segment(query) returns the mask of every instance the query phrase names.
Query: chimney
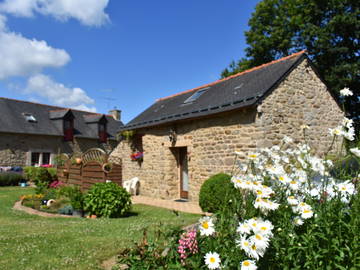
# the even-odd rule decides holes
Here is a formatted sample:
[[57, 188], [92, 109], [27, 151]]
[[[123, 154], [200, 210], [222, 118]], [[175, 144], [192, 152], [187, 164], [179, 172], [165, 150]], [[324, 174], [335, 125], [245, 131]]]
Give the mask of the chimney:
[[115, 108], [114, 109], [109, 111], [109, 114], [113, 116], [113, 117], [116, 121], [120, 121], [121, 119], [121, 110], [119, 110]]

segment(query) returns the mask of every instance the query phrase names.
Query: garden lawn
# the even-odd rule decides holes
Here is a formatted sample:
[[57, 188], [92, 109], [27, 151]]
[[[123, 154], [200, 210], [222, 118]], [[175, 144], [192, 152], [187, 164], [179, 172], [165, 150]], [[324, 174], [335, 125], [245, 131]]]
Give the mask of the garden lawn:
[[142, 205], [133, 205], [132, 212], [128, 217], [115, 219], [46, 218], [28, 214], [12, 209], [15, 202], [22, 195], [34, 192], [29, 188], [8, 187], [0, 189], [0, 269], [13, 270], [19, 269], [23, 270], [62, 269], [100, 269], [101, 262], [117, 254], [122, 248], [130, 246], [141, 238], [143, 229], [155, 229], [161, 226], [165, 227], [174, 226], [183, 226], [194, 223], [198, 220], [199, 215], [183, 213], [176, 214], [170, 210]]

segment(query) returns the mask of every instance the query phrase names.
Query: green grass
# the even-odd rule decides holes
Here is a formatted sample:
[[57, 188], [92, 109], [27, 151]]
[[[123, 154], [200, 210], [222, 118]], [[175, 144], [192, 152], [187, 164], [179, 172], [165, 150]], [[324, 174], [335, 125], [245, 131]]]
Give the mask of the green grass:
[[20, 195], [28, 194], [33, 192], [31, 188], [8, 187], [0, 189], [0, 269], [10, 270], [15, 269], [27, 270], [60, 269], [100, 269], [101, 262], [117, 254], [122, 248], [130, 246], [141, 238], [143, 229], [154, 229], [160, 226], [183, 226], [196, 222], [199, 216], [193, 214], [179, 213], [179, 217], [170, 210], [141, 205], [133, 205], [132, 214], [128, 217], [116, 219], [86, 219], [46, 218], [28, 214], [11, 209]]

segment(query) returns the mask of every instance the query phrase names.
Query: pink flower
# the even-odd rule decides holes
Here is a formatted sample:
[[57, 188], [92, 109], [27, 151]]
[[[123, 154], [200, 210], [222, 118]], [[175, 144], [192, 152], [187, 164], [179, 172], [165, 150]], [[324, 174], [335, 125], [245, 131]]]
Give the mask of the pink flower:
[[191, 230], [182, 234], [181, 237], [178, 242], [179, 243], [178, 250], [177, 250], [180, 255], [180, 257], [182, 265], [185, 265], [185, 261], [188, 256], [189, 255], [198, 253], [198, 245], [196, 237], [196, 230]]

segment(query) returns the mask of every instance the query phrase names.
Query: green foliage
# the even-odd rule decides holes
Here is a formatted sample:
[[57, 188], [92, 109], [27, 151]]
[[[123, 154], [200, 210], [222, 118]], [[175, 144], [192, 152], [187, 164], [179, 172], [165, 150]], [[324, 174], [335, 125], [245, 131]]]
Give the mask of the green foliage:
[[57, 172], [55, 168], [51, 168], [37, 167], [28, 166], [24, 168], [24, 171], [26, 179], [34, 182], [36, 186], [36, 193], [39, 194], [44, 193], [51, 182], [57, 179]]
[[72, 207], [76, 210], [83, 210], [84, 208], [84, 195], [78, 186], [62, 186], [58, 191], [58, 198], [65, 197], [69, 199]]
[[269, 269], [359, 269], [360, 265], [360, 248], [359, 244], [360, 236], [360, 219], [359, 215], [360, 207], [360, 197], [358, 193], [351, 203], [349, 208], [339, 200], [332, 200], [325, 203], [319, 204], [316, 210], [317, 217], [307, 222], [303, 225], [299, 227], [294, 226], [288, 216], [291, 210], [285, 209], [275, 212], [279, 215], [272, 219], [275, 221], [274, 226], [282, 228], [282, 231], [277, 231], [270, 248], [258, 268], [265, 267]]
[[64, 215], [72, 215], [73, 211], [74, 210], [72, 206], [68, 205], [67, 205], [63, 207], [58, 210], [58, 213]]
[[13, 210], [14, 203], [24, 192], [31, 193], [33, 188], [9, 187], [0, 187], [0, 226], [1, 230], [0, 243], [1, 248], [0, 269], [55, 269], [80, 270], [101, 269], [101, 262], [113, 256], [122, 249], [132, 246], [134, 242], [140, 241], [143, 229], [147, 228], [151, 230], [161, 223], [162, 228], [175, 226], [182, 227], [196, 222], [198, 215], [179, 212], [177, 217], [173, 212], [166, 209], [137, 204], [133, 205], [131, 213], [126, 218], [114, 219], [55, 218], [46, 218]]
[[123, 188], [114, 183], [110, 182], [111, 183], [97, 183], [92, 186], [85, 197], [84, 204], [85, 202], [85, 210], [90, 212], [90, 214], [94, 214], [99, 217], [117, 217], [122, 216], [130, 210], [131, 206], [131, 197], [129, 193]]
[[[159, 270], [170, 269], [176, 270], [177, 269], [184, 269], [180, 262], [177, 250], [178, 241], [181, 234], [182, 230], [178, 228], [169, 228], [165, 230], [158, 229], [154, 232], [152, 237], [149, 237], [147, 229], [143, 231], [143, 239], [137, 243], [133, 247], [124, 249], [120, 252], [118, 263], [128, 265], [132, 269], [155, 269], [154, 267]], [[119, 269], [121, 268], [114, 267], [114, 269]], [[195, 267], [194, 269], [199, 269]]]
[[214, 213], [220, 210], [224, 205], [224, 204], [228, 198], [228, 195], [235, 190], [231, 181], [231, 176], [223, 173], [219, 173], [210, 177], [210, 178], [205, 181], [201, 187], [199, 195], [199, 204], [204, 212], [209, 212]]
[[7, 172], [8, 173], [0, 173], [0, 186], [14, 186], [19, 185], [20, 182], [24, 180], [22, 179], [25, 178], [21, 175], [20, 174]]
[[358, 116], [360, 112], [359, 102], [356, 96], [360, 94], [360, 56], [359, 52], [360, 26], [360, 2], [356, 0], [331, 0], [327, 1], [307, 0], [263, 0], [257, 4], [256, 9], [249, 21], [250, 29], [245, 33], [248, 46], [246, 50], [246, 57], [231, 65], [223, 71], [222, 77], [226, 77], [249, 68], [268, 62], [301, 50], [306, 49], [309, 56], [313, 61], [315, 66], [332, 90], [337, 91], [347, 86], [356, 93], [346, 104], [347, 112], [354, 116]]
[[26, 166], [25, 168], [24, 166], [24, 172], [26, 179], [30, 181], [34, 181], [37, 168], [37, 167], [30, 166]]

